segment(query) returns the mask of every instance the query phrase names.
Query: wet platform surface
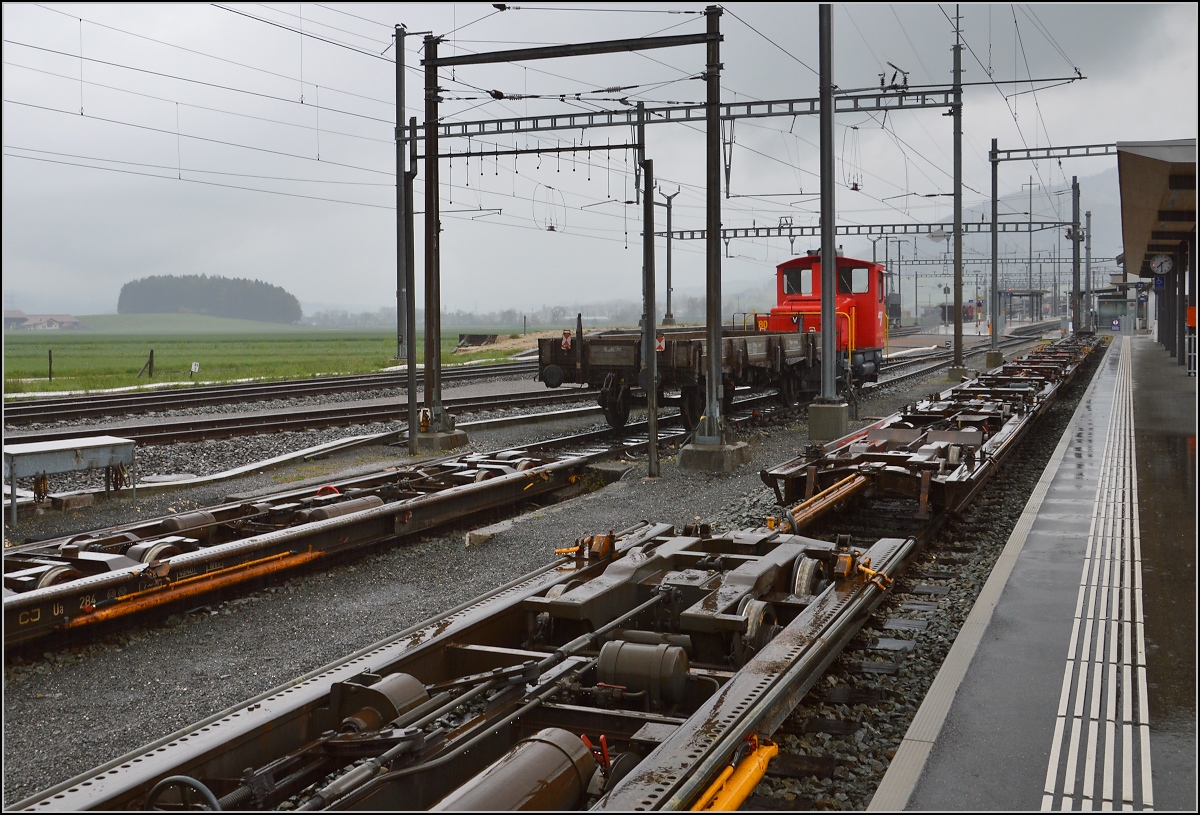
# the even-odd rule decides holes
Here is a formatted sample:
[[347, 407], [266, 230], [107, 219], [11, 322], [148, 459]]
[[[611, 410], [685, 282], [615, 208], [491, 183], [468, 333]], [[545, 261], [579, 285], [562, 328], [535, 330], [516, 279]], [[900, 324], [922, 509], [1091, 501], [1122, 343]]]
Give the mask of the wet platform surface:
[[1099, 810], [1116, 809], [1196, 811], [1196, 381], [1149, 337], [1115, 337], [1012, 537], [869, 808], [877, 810]]

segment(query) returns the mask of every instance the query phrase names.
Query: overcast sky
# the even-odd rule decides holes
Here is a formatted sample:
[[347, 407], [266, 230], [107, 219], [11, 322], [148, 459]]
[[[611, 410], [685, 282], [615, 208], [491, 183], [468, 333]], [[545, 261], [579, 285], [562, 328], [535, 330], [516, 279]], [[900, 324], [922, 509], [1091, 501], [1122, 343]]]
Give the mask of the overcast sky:
[[[329, 308], [372, 310], [395, 304], [395, 47], [389, 47], [394, 23], [407, 26], [405, 116], [424, 120], [421, 46], [425, 31], [443, 36], [441, 56], [546, 45], [704, 32], [703, 4], [525, 4], [498, 12], [491, 4], [5, 4], [3, 8], [3, 296], [5, 310], [113, 314], [122, 284], [149, 275], [202, 273], [264, 280], [297, 295], [308, 313]], [[964, 95], [964, 204], [970, 221], [989, 211], [991, 138], [1003, 149], [1195, 138], [1197, 127], [1197, 4], [1152, 5], [963, 5], [964, 58]], [[535, 156], [479, 156], [494, 149], [625, 144], [633, 137], [628, 126], [471, 139], [475, 157], [442, 162], [442, 294], [445, 308], [482, 311], [640, 299], [642, 207], [620, 203], [634, 198], [634, 156], [624, 149]], [[441, 75], [444, 122], [473, 121], [705, 101], [703, 45], [626, 54], [447, 69]], [[838, 116], [836, 126], [838, 223], [951, 223], [952, 126], [943, 108]], [[730, 177], [722, 214], [724, 227], [818, 223], [818, 115], [740, 120], [727, 131]], [[951, 83], [954, 4], [834, 5], [835, 84], [843, 91], [879, 88], [880, 75], [915, 86]], [[732, 3], [721, 18], [722, 102], [818, 97], [818, 5]], [[1093, 256], [1108, 259], [1121, 251], [1116, 162], [1112, 157], [1001, 164], [1001, 213], [1018, 220], [1036, 220], [1070, 220], [1070, 177], [1080, 178], [1083, 209], [1094, 211]], [[704, 228], [703, 123], [649, 125], [646, 146], [663, 194], [673, 194], [674, 229]], [[765, 285], [778, 263], [819, 244], [819, 239], [730, 241], [723, 267], [728, 314], [738, 293]], [[675, 241], [675, 295], [703, 292], [703, 241]], [[942, 257], [947, 245], [923, 238], [890, 244], [890, 255]], [[968, 289], [990, 246], [988, 236], [967, 238]], [[1063, 243], [1059, 229], [1034, 235], [1032, 250], [1043, 259]], [[1028, 235], [1007, 235], [999, 242], [1005, 257], [1027, 257]], [[865, 238], [841, 238], [846, 254], [871, 257], [872, 244]], [[660, 303], [664, 297], [665, 241], [657, 245]], [[940, 267], [922, 267], [925, 286], [943, 285]], [[416, 209], [425, 210], [423, 168], [416, 182]], [[469, 143], [454, 139], [441, 148], [464, 151]], [[902, 291], [912, 292], [913, 274], [905, 270]], [[418, 214], [418, 279], [423, 252]]]

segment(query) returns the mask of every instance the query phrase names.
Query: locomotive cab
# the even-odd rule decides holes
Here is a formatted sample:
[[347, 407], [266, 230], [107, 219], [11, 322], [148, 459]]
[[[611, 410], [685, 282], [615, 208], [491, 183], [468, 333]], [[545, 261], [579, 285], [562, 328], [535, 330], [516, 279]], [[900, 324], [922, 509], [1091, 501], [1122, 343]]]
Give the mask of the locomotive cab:
[[[839, 256], [837, 262], [835, 305], [836, 346], [843, 365], [850, 361], [854, 380], [859, 382], [877, 380], [888, 328], [885, 310], [884, 268], [881, 264]], [[819, 255], [814, 253], [787, 261], [777, 267], [777, 303], [765, 320], [758, 321], [760, 329], [775, 331], [821, 331], [821, 267]]]

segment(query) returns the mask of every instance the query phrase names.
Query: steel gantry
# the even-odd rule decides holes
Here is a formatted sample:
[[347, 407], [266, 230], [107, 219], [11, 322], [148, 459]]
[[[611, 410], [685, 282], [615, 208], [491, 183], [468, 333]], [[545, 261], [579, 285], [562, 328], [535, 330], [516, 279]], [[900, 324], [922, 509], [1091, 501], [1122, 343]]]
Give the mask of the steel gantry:
[[[425, 36], [426, 114], [423, 133], [407, 134], [398, 121], [396, 133], [398, 142], [420, 143], [426, 166], [426, 397], [431, 431], [453, 430], [453, 419], [441, 409], [439, 373], [440, 359], [438, 348], [440, 305], [440, 213], [438, 205], [438, 158], [498, 154], [501, 148], [441, 152], [439, 139], [635, 125], [640, 135], [634, 145], [644, 149], [643, 125], [705, 121], [707, 158], [706, 271], [707, 330], [710, 348], [720, 345], [721, 285], [720, 187], [721, 122], [739, 119], [820, 114], [821, 97], [724, 104], [720, 103], [720, 7], [706, 8], [707, 30], [703, 34], [643, 38], [442, 57], [437, 54], [438, 36]], [[703, 105], [685, 105], [605, 111], [447, 123], [439, 122], [437, 68], [635, 51], [705, 43], [709, 52], [704, 76], [709, 96]], [[911, 89], [894, 85], [870, 92], [857, 91], [835, 95], [832, 106], [835, 113], [876, 112], [923, 108], [944, 108], [955, 103], [954, 87]], [[727, 436], [721, 414], [720, 358], [713, 354], [706, 380], [706, 421], [696, 436], [700, 444], [722, 444]], [[546, 153], [545, 148], [503, 150], [506, 155]], [[588, 146], [584, 150], [626, 149], [631, 145]], [[412, 210], [412, 197], [398, 193], [398, 202]], [[652, 241], [655, 235], [648, 217], [645, 240]], [[403, 216], [397, 218], [399, 232], [412, 220]], [[398, 144], [397, 157], [403, 156], [403, 146]], [[398, 245], [404, 245], [404, 236], [398, 236]]]
[[[997, 139], [992, 138], [989, 158], [991, 163], [992, 201], [991, 214], [993, 227], [998, 223], [998, 168], [1001, 161], [1056, 159], [1116, 155], [1116, 144], [1107, 144], [998, 150]], [[1079, 246], [1081, 238], [1079, 203], [1079, 193], [1077, 177], [1072, 178], [1073, 215], [1069, 235], [1073, 248], [1071, 310], [1074, 332], [1082, 330], [1079, 318], [1080, 288], [1080, 269]], [[992, 326], [999, 326], [999, 297], [998, 232], [994, 227], [992, 233], [991, 297], [990, 316]], [[991, 354], [998, 358], [998, 332], [993, 331], [991, 337]], [[998, 360], [989, 358], [989, 365]]]
[[[822, 97], [728, 103], [720, 102], [720, 6], [706, 7], [707, 28], [704, 34], [652, 37], [521, 49], [446, 57], [437, 55], [438, 36], [425, 36], [426, 116], [423, 132], [407, 132], [399, 118], [403, 115], [402, 66], [397, 68], [397, 183], [400, 188], [408, 175], [399, 166], [405, 147], [421, 146], [426, 166], [426, 404], [432, 431], [453, 430], [453, 419], [441, 408], [439, 376], [440, 296], [440, 210], [438, 204], [438, 159], [477, 155], [500, 155], [500, 148], [441, 152], [438, 140], [602, 127], [637, 126], [638, 137], [634, 144], [556, 148], [504, 149], [505, 155], [637, 148], [644, 151], [643, 127], [647, 124], [706, 122], [706, 229], [688, 236], [706, 239], [707, 332], [713, 348], [720, 343], [721, 269], [720, 186], [721, 122], [741, 119], [820, 114]], [[439, 122], [437, 68], [638, 51], [704, 43], [708, 52], [704, 79], [707, 89], [706, 103], [625, 110], [595, 111], [462, 122]], [[879, 90], [836, 91], [824, 106], [833, 113], [881, 113], [908, 109], [949, 108], [955, 119], [956, 148], [961, 137], [962, 84], [958, 60], [960, 46], [956, 40], [954, 85], [910, 88], [907, 83], [882, 85]], [[407, 343], [407, 357], [413, 357], [412, 261], [404, 259], [404, 248], [412, 233], [412, 194], [398, 189], [397, 203], [408, 210], [397, 218], [398, 238], [398, 305], [411, 313], [398, 319], [398, 356]], [[706, 390], [706, 422], [697, 435], [701, 443], [718, 443], [724, 436], [720, 405], [720, 367], [714, 354]], [[885, 232], [878, 227], [838, 227], [839, 234], [908, 234], [923, 231], [910, 225], [896, 226]], [[961, 269], [961, 234], [975, 225], [964, 225], [956, 230], [956, 270]], [[398, 61], [404, 62], [403, 27], [397, 26]], [[648, 217], [644, 240], [652, 241], [655, 235]], [[956, 149], [956, 187], [961, 187], [961, 173]], [[955, 225], [961, 222], [960, 195], [955, 206]], [[640, 174], [645, 156], [641, 155], [635, 167]], [[1040, 228], [1053, 228], [1061, 224], [1044, 224]], [[784, 236], [804, 234], [800, 231], [780, 234]]]

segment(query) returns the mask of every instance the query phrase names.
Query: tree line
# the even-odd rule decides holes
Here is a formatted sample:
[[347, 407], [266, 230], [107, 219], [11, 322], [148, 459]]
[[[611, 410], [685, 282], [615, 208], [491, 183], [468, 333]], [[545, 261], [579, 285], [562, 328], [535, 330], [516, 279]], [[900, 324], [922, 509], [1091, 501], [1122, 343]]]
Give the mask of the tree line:
[[118, 314], [155, 313], [193, 313], [219, 317], [289, 324], [300, 322], [303, 312], [298, 299], [283, 288], [257, 280], [202, 275], [152, 276], [126, 283], [121, 289], [118, 300]]
[[[478, 313], [461, 310], [442, 310], [441, 324], [458, 328], [477, 326], [481, 327], [521, 329], [525, 325], [573, 328], [577, 314], [583, 314], [586, 327], [623, 326], [637, 326], [641, 318], [641, 304], [633, 301], [611, 301], [586, 304], [543, 306], [525, 312], [509, 309]], [[395, 328], [397, 311], [393, 305], [370, 312], [355, 313], [344, 310], [331, 310], [305, 315], [304, 324], [325, 328]], [[723, 304], [726, 320], [735, 312], [769, 311], [774, 293], [774, 288], [725, 296]], [[705, 297], [683, 295], [674, 297], [672, 312], [677, 323], [704, 324], [706, 317]], [[417, 307], [416, 322], [418, 333], [424, 330], [424, 310]], [[660, 320], [666, 304], [660, 299], [656, 312]]]

